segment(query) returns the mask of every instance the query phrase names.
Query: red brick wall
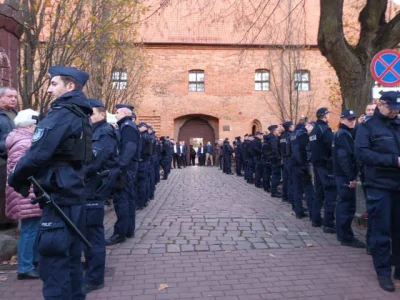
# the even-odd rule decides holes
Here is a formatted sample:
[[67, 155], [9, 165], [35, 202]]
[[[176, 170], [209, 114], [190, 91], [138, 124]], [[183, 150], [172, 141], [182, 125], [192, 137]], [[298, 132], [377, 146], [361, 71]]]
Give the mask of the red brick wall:
[[[160, 116], [160, 134], [178, 137], [175, 129], [176, 119], [193, 114], [207, 115], [218, 119], [218, 131], [215, 136], [221, 138], [227, 137], [232, 138], [250, 132], [254, 120], [259, 120], [264, 131], [272, 124], [279, 122], [279, 117], [273, 113], [271, 107], [276, 108], [277, 106], [274, 96], [277, 92], [277, 88], [261, 92], [254, 90], [254, 71], [261, 68], [272, 69], [277, 79], [277, 86], [281, 91], [280, 74], [281, 66], [278, 59], [280, 50], [252, 49], [242, 54], [238, 49], [219, 46], [191, 46], [147, 46], [151, 59], [152, 69], [149, 75], [144, 100], [138, 109], [139, 115], [148, 115]], [[300, 110], [300, 114], [308, 115], [311, 119], [315, 119], [315, 111], [318, 107], [325, 106], [331, 107], [328, 101], [329, 93], [329, 88], [326, 83], [327, 78], [336, 80], [333, 70], [329, 68], [325, 58], [321, 56], [318, 49], [302, 50], [301, 68], [310, 70], [311, 76], [311, 90], [307, 92], [300, 92], [303, 106]], [[193, 69], [200, 69], [205, 71], [205, 92], [188, 92], [188, 72]], [[284, 99], [287, 99], [288, 89], [287, 84], [283, 83]], [[232, 131], [222, 131], [223, 125], [230, 125]], [[337, 123], [338, 108], [333, 117], [332, 124]]]

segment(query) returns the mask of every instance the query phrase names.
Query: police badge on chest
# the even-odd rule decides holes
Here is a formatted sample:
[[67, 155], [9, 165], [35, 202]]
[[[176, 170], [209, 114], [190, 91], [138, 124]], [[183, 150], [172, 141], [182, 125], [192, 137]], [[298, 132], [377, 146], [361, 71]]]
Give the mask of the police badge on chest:
[[36, 127], [36, 128], [32, 137], [31, 142], [34, 143], [38, 141], [43, 137], [45, 129], [43, 128]]

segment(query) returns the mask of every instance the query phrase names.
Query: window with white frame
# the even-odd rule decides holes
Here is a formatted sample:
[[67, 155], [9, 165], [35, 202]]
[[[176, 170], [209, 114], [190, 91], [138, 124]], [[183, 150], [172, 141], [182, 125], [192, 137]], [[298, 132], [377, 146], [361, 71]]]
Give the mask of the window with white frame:
[[259, 69], [255, 71], [255, 91], [266, 91], [270, 89], [270, 74], [269, 70], [261, 69]]
[[189, 92], [204, 92], [205, 88], [205, 86], [204, 81], [205, 83], [204, 71], [202, 70], [193, 70], [189, 71]]
[[112, 89], [119, 90], [126, 89], [127, 87], [127, 73], [125, 70], [121, 69], [117, 70], [113, 70], [112, 73]]
[[298, 91], [309, 91], [310, 89], [310, 72], [307, 70], [296, 70], [294, 73], [294, 89]]

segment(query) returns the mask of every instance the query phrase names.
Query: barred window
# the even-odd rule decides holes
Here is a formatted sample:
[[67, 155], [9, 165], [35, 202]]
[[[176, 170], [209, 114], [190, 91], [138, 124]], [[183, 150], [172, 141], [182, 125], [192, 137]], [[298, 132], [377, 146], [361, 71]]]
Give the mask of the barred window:
[[270, 72], [267, 70], [261, 69], [259, 69], [255, 71], [255, 91], [266, 91], [270, 89]]
[[117, 70], [114, 70], [112, 73], [112, 89], [119, 90], [126, 89], [127, 87], [127, 73], [125, 70], [121, 69]]
[[204, 92], [205, 88], [204, 80], [205, 82], [204, 71], [202, 70], [193, 70], [189, 71], [189, 92]]
[[310, 89], [310, 72], [307, 70], [296, 70], [294, 73], [294, 89], [298, 91], [309, 91]]

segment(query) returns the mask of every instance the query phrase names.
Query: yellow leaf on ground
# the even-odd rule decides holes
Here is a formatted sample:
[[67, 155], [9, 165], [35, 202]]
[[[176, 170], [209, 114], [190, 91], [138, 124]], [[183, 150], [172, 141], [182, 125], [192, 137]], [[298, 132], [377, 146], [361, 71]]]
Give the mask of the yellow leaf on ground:
[[0, 281], [5, 281], [9, 278], [7, 276], [0, 276]]
[[166, 284], [160, 284], [158, 288], [158, 291], [161, 291], [168, 288], [168, 285]]
[[306, 246], [309, 247], [313, 247], [313, 244], [311, 243], [307, 243]]
[[277, 257], [275, 255], [271, 253], [271, 254], [268, 255], [271, 257]]
[[231, 253], [233, 251], [229, 250], [226, 250], [225, 253]]

